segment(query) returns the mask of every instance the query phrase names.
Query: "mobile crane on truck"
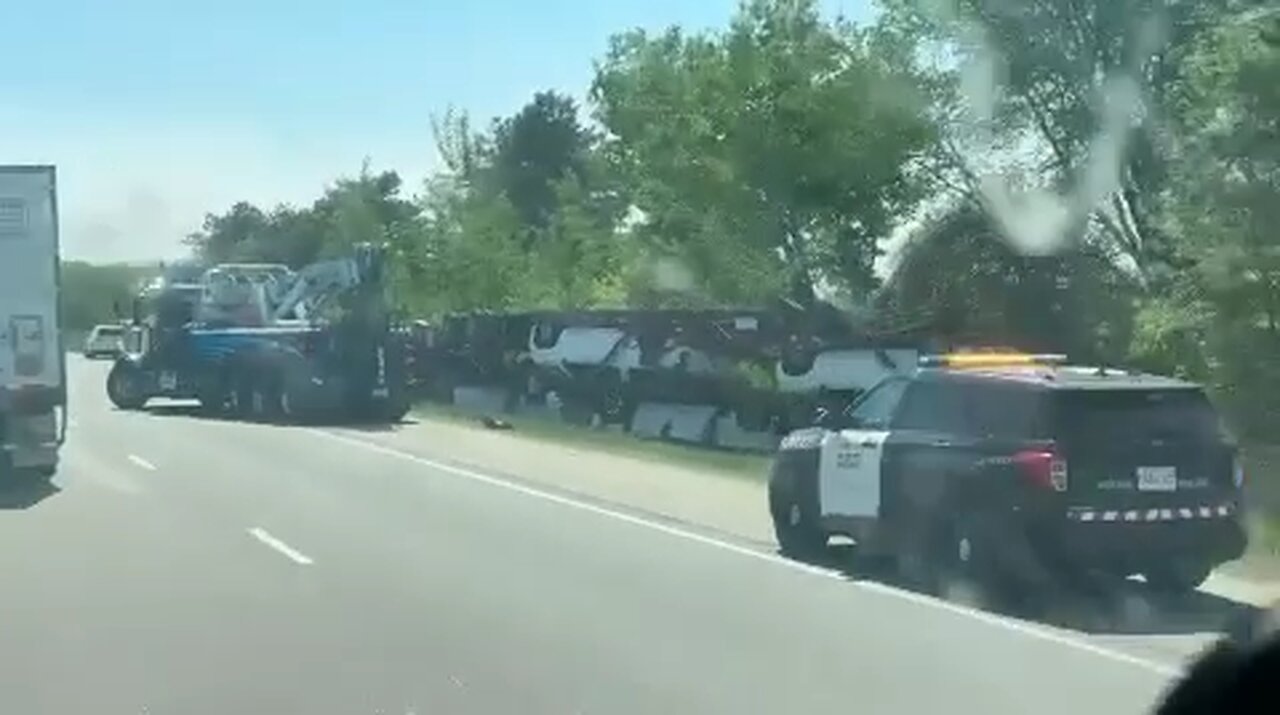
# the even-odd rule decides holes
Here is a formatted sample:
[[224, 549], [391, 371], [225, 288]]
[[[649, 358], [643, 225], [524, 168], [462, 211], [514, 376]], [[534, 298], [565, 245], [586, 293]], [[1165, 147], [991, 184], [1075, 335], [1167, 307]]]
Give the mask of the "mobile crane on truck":
[[281, 265], [225, 264], [207, 269], [198, 286], [177, 284], [152, 286], [135, 306], [134, 331], [138, 336], [107, 377], [107, 396], [120, 409], [141, 409], [152, 398], [196, 399], [207, 412], [241, 418], [277, 421], [307, 421], [324, 418], [397, 421], [408, 411], [406, 355], [407, 342], [390, 317], [384, 282], [385, 248], [361, 243], [349, 256], [315, 263], [294, 272]]
[[0, 166], [0, 479], [6, 479], [21, 471], [49, 477], [57, 470], [59, 449], [65, 438], [66, 419], [58, 420], [58, 411], [65, 411], [67, 399], [65, 362], [60, 323], [60, 273], [55, 170], [53, 166]]

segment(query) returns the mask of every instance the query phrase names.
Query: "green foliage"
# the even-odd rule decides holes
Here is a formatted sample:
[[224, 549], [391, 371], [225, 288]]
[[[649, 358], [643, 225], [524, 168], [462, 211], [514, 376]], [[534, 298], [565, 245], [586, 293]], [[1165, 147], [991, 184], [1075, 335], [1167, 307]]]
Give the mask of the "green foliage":
[[61, 268], [61, 277], [63, 289], [62, 302], [62, 322], [64, 330], [75, 331], [86, 331], [99, 324], [117, 322], [130, 316], [133, 298], [144, 279], [156, 271], [127, 264], [95, 265], [79, 261], [64, 261]]
[[726, 32], [690, 35], [675, 27], [656, 37], [639, 30], [615, 37], [592, 88], [599, 120], [609, 132], [607, 152], [646, 219], [637, 231], [647, 242], [685, 262], [706, 294], [730, 302], [757, 302], [786, 293], [811, 302], [816, 282], [827, 282], [855, 296], [865, 296], [875, 285], [872, 270], [877, 240], [885, 237], [897, 218], [912, 208], [919, 197], [911, 162], [929, 146], [933, 128], [921, 115], [923, 104], [909, 60], [879, 54], [871, 36], [840, 22], [823, 22], [812, 0], [758, 0], [744, 4]]
[[1034, 0], [1014, 3], [997, 0], [886, 0], [886, 22], [917, 38], [922, 46], [941, 46], [965, 69], [955, 76], [954, 90], [939, 113], [951, 119], [947, 132], [970, 192], [982, 187], [990, 200], [1004, 193], [987, 173], [1014, 168], [1019, 184], [1060, 194], [1058, 218], [1046, 208], [1018, 213], [998, 200], [989, 201], [1005, 232], [1028, 241], [1048, 223], [1064, 244], [1087, 234], [1124, 259], [1144, 282], [1158, 282], [1187, 263], [1176, 251], [1175, 238], [1162, 230], [1159, 197], [1167, 187], [1170, 157], [1166, 116], [1176, 103], [1184, 63], [1200, 38], [1249, 2], [1245, 0]]
[[925, 324], [935, 333], [954, 340], [1008, 345], [1040, 350], [1063, 351], [1082, 360], [1123, 361], [1131, 326], [1132, 286], [1106, 256], [1086, 246], [1052, 257], [1030, 257], [1019, 254], [1002, 237], [996, 223], [973, 202], [963, 202], [930, 219], [908, 238], [891, 281], [877, 297], [878, 318], [885, 330]]
[[[1246, 431], [1261, 435], [1280, 412], [1280, 112], [1280, 19], [1262, 3], [1249, 0], [883, 0], [876, 24], [862, 28], [822, 17], [816, 0], [745, 0], [726, 28], [709, 31], [628, 32], [613, 37], [590, 89], [591, 129], [567, 95], [542, 91], [512, 115], [479, 125], [454, 108], [432, 123], [443, 167], [410, 199], [393, 171], [339, 179], [309, 206], [263, 209], [243, 202], [208, 217], [190, 245], [204, 261], [256, 260], [302, 265], [368, 240], [390, 244], [392, 293], [406, 311], [429, 316], [452, 311], [761, 305], [786, 297], [807, 305], [819, 294], [873, 309], [872, 323], [887, 330], [925, 325], [952, 338], [1062, 349], [1081, 359], [1136, 365], [1209, 383]], [[887, 238], [913, 225], [885, 285], [874, 268]], [[1050, 253], [1032, 246], [1047, 235], [1062, 239]], [[94, 322], [90, 300], [75, 320]]]
[[592, 139], [579, 122], [577, 106], [571, 98], [547, 91], [539, 93], [515, 115], [496, 122], [493, 131], [492, 174], [499, 189], [517, 211], [523, 224], [531, 228], [542, 228], [548, 225], [560, 202], [557, 193], [557, 183], [568, 178], [583, 180]]
[[[1169, 299], [1178, 315], [1192, 316], [1186, 321], [1199, 336], [1200, 362], [1246, 431], [1261, 435], [1271, 429], [1280, 413], [1280, 237], [1274, 228], [1280, 224], [1280, 18], [1274, 14], [1225, 24], [1202, 37], [1188, 57], [1179, 91], [1179, 162], [1174, 166], [1172, 187], [1163, 197], [1168, 230], [1180, 239], [1179, 250], [1191, 258], [1194, 268], [1183, 273]], [[1179, 366], [1191, 361], [1180, 356]]]

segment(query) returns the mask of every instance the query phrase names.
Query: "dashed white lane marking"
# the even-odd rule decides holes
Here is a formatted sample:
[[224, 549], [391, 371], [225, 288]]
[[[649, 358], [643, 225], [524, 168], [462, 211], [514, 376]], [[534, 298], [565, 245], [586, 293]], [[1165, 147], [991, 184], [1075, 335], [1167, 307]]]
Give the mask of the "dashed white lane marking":
[[265, 530], [258, 527], [248, 528], [248, 533], [263, 544], [301, 565], [312, 565], [314, 560], [293, 548], [286, 543], [275, 537]]
[[[736, 554], [815, 576], [845, 581], [844, 576], [830, 569], [794, 561], [778, 555], [735, 544], [688, 530], [524, 485], [454, 465], [426, 458], [386, 446], [317, 429], [307, 429], [308, 433], [415, 463], [460, 477], [595, 514]], [[1179, 677], [1183, 671], [1179, 666], [1151, 660], [1090, 643], [1072, 635], [931, 597], [888, 585], [869, 581], [855, 581], [850, 584], [867, 591], [939, 609], [1042, 641], [1053, 643], [1138, 668], [1169, 678]]]
[[130, 462], [143, 469], [150, 471], [155, 471], [157, 470], [156, 466], [144, 459], [136, 455], [130, 454], [127, 457]]

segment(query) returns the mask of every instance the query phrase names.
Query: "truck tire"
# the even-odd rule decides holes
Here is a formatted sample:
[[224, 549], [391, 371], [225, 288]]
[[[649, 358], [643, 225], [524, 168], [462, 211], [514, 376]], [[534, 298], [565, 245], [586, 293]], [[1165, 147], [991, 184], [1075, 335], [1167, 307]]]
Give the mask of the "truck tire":
[[249, 404], [249, 417], [255, 421], [264, 422], [279, 421], [281, 414], [281, 391], [278, 378], [263, 375], [251, 380], [249, 390], [250, 399]]
[[1149, 569], [1143, 572], [1143, 576], [1148, 585], [1155, 591], [1162, 594], [1172, 596], [1184, 596], [1197, 590], [1207, 579], [1211, 572], [1210, 566], [1206, 563], [1184, 562], [1173, 562]]
[[116, 363], [108, 374], [106, 387], [108, 396], [113, 405], [122, 410], [138, 410], [144, 407], [148, 397], [145, 391], [143, 375], [137, 367], [130, 363], [121, 361]]
[[200, 404], [201, 411], [207, 415], [214, 416], [222, 414], [225, 410], [227, 406], [227, 400], [226, 393], [215, 389], [202, 389], [196, 397]]
[[227, 414], [231, 417], [237, 419], [247, 419], [253, 415], [253, 386], [250, 373], [246, 370], [232, 370], [229, 381]]
[[812, 559], [820, 556], [826, 551], [828, 536], [819, 526], [816, 500], [805, 494], [798, 480], [792, 475], [775, 467], [775, 472], [769, 483], [769, 506], [776, 537], [782, 554], [799, 559]]
[[411, 408], [411, 404], [407, 397], [402, 395], [388, 399], [384, 408], [384, 419], [391, 423], [398, 423], [404, 420]]
[[302, 418], [296, 397], [293, 392], [282, 379], [275, 394], [275, 413], [278, 420], [284, 423], [293, 424], [301, 422]]

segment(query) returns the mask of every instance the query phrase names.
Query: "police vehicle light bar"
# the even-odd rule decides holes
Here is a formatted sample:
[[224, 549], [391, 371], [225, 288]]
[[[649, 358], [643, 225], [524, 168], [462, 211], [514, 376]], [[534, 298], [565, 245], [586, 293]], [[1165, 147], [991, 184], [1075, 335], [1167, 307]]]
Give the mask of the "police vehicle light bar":
[[993, 353], [973, 352], [975, 353], [956, 353], [937, 355], [921, 356], [919, 360], [920, 367], [979, 368], [1040, 365], [1045, 366], [1061, 365], [1066, 363], [1068, 356], [1057, 354]]

